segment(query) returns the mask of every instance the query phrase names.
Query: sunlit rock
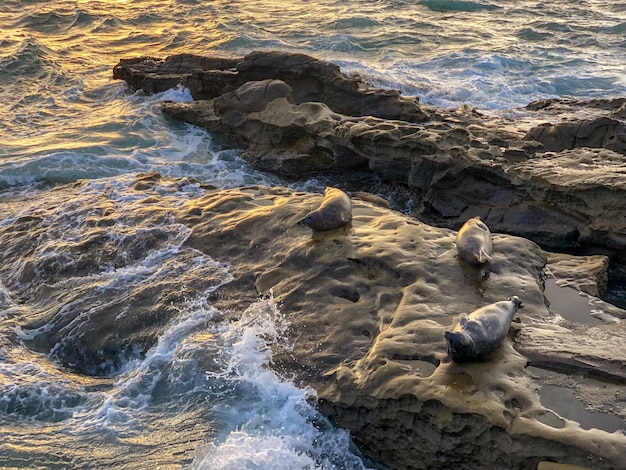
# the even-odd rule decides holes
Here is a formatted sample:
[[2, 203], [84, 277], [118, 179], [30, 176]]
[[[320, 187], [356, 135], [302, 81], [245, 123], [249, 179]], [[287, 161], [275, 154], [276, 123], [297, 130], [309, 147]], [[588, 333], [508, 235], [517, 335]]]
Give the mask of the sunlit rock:
[[303, 54], [274, 51], [257, 51], [238, 59], [216, 58], [186, 54], [174, 55], [164, 59], [151, 58], [123, 59], [114, 69], [114, 78], [123, 79], [136, 89], [143, 89], [150, 93], [162, 91], [180, 84], [190, 89], [195, 100], [211, 99], [236, 89], [248, 82], [276, 79], [287, 83], [294, 91], [293, 95], [295, 103], [322, 102], [337, 113], [352, 116], [376, 116], [387, 119], [400, 119], [412, 122], [422, 122], [429, 118], [428, 113], [420, 106], [417, 98], [403, 96], [396, 90], [381, 90], [369, 85], [357, 76], [347, 76], [334, 64]]
[[[624, 163], [624, 99], [604, 100], [545, 100], [529, 104], [519, 122], [487, 115], [464, 105], [452, 111], [419, 105], [417, 98], [401, 96], [397, 91], [376, 89], [359, 77], [348, 77], [336, 65], [301, 54], [270, 51], [251, 53], [240, 59], [179, 55], [161, 59], [143, 58], [122, 60], [114, 69], [114, 77], [126, 80], [132, 88], [155, 92], [179, 83], [190, 88], [196, 102], [164, 104], [164, 112], [177, 119], [204, 127], [246, 149], [243, 156], [257, 168], [293, 179], [325, 174], [340, 182], [349, 171], [367, 174], [359, 188], [357, 178], [350, 177], [354, 189], [369, 190], [373, 176], [383, 185], [410, 193], [408, 204], [416, 217], [432, 224], [457, 229], [470, 217], [479, 216], [494, 230], [523, 236], [543, 245], [561, 250], [597, 246], [615, 258], [626, 251], [625, 222], [621, 202], [625, 197], [623, 179]], [[559, 151], [556, 155], [545, 150]]]
[[[1, 207], [0, 241], [4, 247], [0, 275], [16, 306], [7, 311], [26, 345], [79, 372], [97, 375], [114, 375], [122, 358], [142, 356], [155, 342], [182, 304], [199, 301], [198, 308], [217, 307], [223, 316], [210, 321], [229, 321], [261, 295], [273, 295], [289, 326], [285, 343], [275, 343], [274, 368], [317, 390], [320, 409], [347, 430], [371, 458], [391, 468], [535, 468], [539, 462], [548, 461], [602, 469], [617, 468], [626, 457], [625, 430], [615, 428], [614, 420], [626, 418], [625, 404], [617, 390], [626, 383], [622, 346], [626, 335], [623, 322], [588, 326], [564, 322], [548, 307], [543, 290], [546, 255], [533, 241], [494, 232], [491, 276], [485, 279], [478, 270], [457, 258], [454, 231], [430, 226], [382, 206], [354, 197], [352, 227], [315, 235], [296, 222], [322, 201], [322, 195], [267, 187], [216, 189], [186, 179], [178, 180], [151, 174], [81, 182], [47, 191], [43, 207], [40, 196], [18, 195]], [[503, 344], [482, 361], [459, 365], [447, 359], [444, 331], [455, 323], [459, 314], [513, 295], [518, 295], [526, 305]], [[574, 383], [572, 395], [564, 395], [564, 400], [607, 419], [585, 421], [553, 405], [554, 388]], [[607, 380], [607, 394], [595, 383], [582, 383], [590, 378]], [[557, 379], [543, 376], [553, 370], [565, 376]], [[107, 289], [114, 294], [107, 303]]]

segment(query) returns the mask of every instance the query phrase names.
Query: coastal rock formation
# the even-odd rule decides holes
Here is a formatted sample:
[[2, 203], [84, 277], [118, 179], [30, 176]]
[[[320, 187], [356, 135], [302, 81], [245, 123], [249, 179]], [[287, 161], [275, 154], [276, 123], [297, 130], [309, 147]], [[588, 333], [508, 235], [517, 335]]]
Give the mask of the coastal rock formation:
[[559, 253], [547, 253], [548, 257], [548, 268], [551, 274], [556, 278], [560, 280], [562, 285], [566, 286], [570, 286], [594, 297], [599, 297], [603, 295], [607, 286], [608, 278], [609, 258], [603, 255], [577, 256]]
[[533, 111], [541, 111], [543, 116], [548, 117], [558, 118], [558, 121], [544, 123], [529, 130], [525, 139], [541, 142], [546, 150], [557, 152], [564, 150], [582, 147], [605, 148], [626, 155], [626, 126], [624, 122], [626, 118], [626, 98], [615, 99], [601, 99], [582, 101], [567, 99], [554, 99], [537, 101], [529, 104], [526, 108]]
[[[294, 180], [322, 174], [335, 186], [387, 196], [394, 209], [411, 208], [411, 214], [434, 228], [383, 207], [355, 198], [353, 228], [319, 236], [302, 235], [292, 223], [318, 203], [320, 197], [263, 187], [204, 193], [179, 220], [194, 231], [185, 244], [216, 259], [232, 259], [233, 280], [220, 287], [214, 300], [227, 312], [271, 289], [292, 326], [293, 352], [280, 354], [276, 363], [316, 389], [322, 411], [347, 429], [372, 458], [392, 468], [537, 468], [538, 462], [558, 462], [594, 468], [619, 468], [626, 460], [624, 382], [626, 359], [618, 346], [624, 343], [626, 312], [595, 297], [605, 288], [607, 264], [626, 264], [626, 222], [623, 202], [626, 198], [626, 100], [541, 100], [528, 105], [515, 120], [486, 115], [464, 105], [452, 111], [421, 105], [417, 99], [369, 86], [362, 77], [346, 76], [335, 65], [300, 54], [254, 52], [242, 58], [231, 59], [182, 56], [122, 60], [113, 73], [134, 88], [156, 93], [179, 84], [189, 87], [195, 102], [163, 104], [163, 112], [176, 119], [201, 126], [244, 150], [243, 155], [254, 167]], [[530, 240], [497, 234], [489, 279], [456, 258], [453, 232], [472, 216], [480, 216], [494, 233], [515, 234], [556, 250], [601, 255], [583, 258], [550, 255], [550, 271], [558, 283], [578, 287], [593, 310], [593, 323], [569, 318], [544, 296], [546, 254]], [[455, 323], [458, 314], [517, 294], [526, 305], [506, 342], [487, 361], [460, 365], [446, 361], [443, 331]]]
[[602, 117], [595, 119], [555, 124], [547, 123], [532, 129], [526, 134], [526, 139], [541, 142], [547, 151], [559, 152], [563, 150], [581, 147], [604, 148], [626, 155], [626, 125], [619, 120], [606, 117]]
[[375, 116], [387, 119], [400, 119], [411, 122], [422, 122], [430, 117], [420, 106], [418, 98], [402, 97], [398, 91], [376, 89], [357, 77], [349, 77], [341, 73], [339, 67], [329, 62], [319, 60], [304, 54], [295, 54], [277, 51], [265, 52], [253, 52], [240, 59], [214, 58], [188, 54], [174, 55], [165, 59], [143, 58], [122, 60], [114, 69], [114, 78], [124, 79], [135, 89], [142, 89], [151, 94], [181, 85], [188, 88], [195, 100], [207, 100], [235, 90], [246, 83], [274, 79], [287, 83], [294, 91], [295, 103], [322, 102], [337, 113], [354, 116]]
[[349, 182], [353, 189], [371, 191], [373, 185], [403, 192], [413, 215], [430, 224], [457, 230], [471, 216], [480, 216], [492, 230], [523, 236], [551, 248], [599, 250], [618, 262], [626, 263], [626, 222], [621, 201], [626, 199], [626, 166], [623, 99], [576, 102], [572, 100], [546, 100], [529, 105], [519, 122], [484, 115], [464, 106], [454, 111], [421, 106], [415, 98], [403, 97], [396, 91], [376, 90], [357, 77], [348, 77], [332, 64], [300, 54], [273, 52], [254, 52], [240, 59], [218, 59], [184, 55], [161, 60], [147, 58], [122, 60], [113, 72], [115, 77], [125, 79], [132, 87], [154, 92], [172, 86], [173, 80], [189, 87], [197, 101], [189, 103], [168, 103], [163, 106], [164, 113], [230, 138], [245, 149], [244, 156], [255, 167], [293, 179], [325, 174], [337, 182]]
[[[28, 347], [49, 355], [78, 372], [96, 375], [114, 374], [122, 358], [145, 354], [183, 303], [199, 298], [218, 308], [223, 315], [206, 321], [225, 322], [235, 318], [261, 295], [272, 295], [289, 327], [287, 344], [275, 344], [273, 367], [316, 389], [321, 410], [336, 423], [346, 428], [369, 457], [391, 468], [484, 468], [535, 469], [542, 460], [602, 469], [618, 468], [626, 459], [625, 430], [605, 425], [602, 417], [624, 421], [626, 406], [619, 388], [626, 384], [624, 350], [611, 345], [623, 344], [626, 334], [623, 322], [588, 327], [560, 321], [547, 306], [543, 288], [546, 254], [534, 243], [524, 238], [494, 233], [490, 278], [483, 278], [478, 270], [458, 260], [454, 230], [433, 227], [362, 198], [354, 197], [352, 227], [316, 234], [296, 222], [320, 203], [323, 195], [259, 186], [225, 190], [151, 173], [107, 180], [83, 181], [47, 191], [45, 208], [33, 194], [17, 195], [0, 209], [7, 222], [0, 227], [0, 241], [8, 238], [0, 268], [4, 287], [16, 306], [8, 310]], [[447, 361], [444, 331], [455, 323], [459, 314], [514, 295], [519, 295], [525, 306], [507, 339], [486, 361], [460, 365]], [[546, 367], [564, 374], [559, 383], [574, 384], [565, 400], [599, 417], [588, 425], [550, 408], [541, 392], [557, 386]], [[113, 289], [111, 272], [124, 273], [124, 296], [117, 292], [112, 303], [103, 303], [102, 290]], [[150, 283], [148, 267], [164, 272], [167, 282]], [[592, 376], [607, 381], [604, 395]], [[213, 357], [197, 367], [212, 368]]]

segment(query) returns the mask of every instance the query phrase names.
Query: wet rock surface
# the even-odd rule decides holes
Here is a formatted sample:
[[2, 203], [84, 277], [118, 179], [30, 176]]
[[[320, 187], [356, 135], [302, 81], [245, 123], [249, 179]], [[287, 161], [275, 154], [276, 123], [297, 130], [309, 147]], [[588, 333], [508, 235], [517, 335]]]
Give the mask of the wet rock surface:
[[[326, 174], [339, 182], [349, 179], [354, 189], [375, 192], [375, 186], [384, 185], [409, 194], [407, 203], [417, 218], [433, 225], [457, 229], [470, 217], [479, 215], [492, 230], [519, 235], [556, 250], [597, 250], [623, 263], [626, 250], [626, 226], [622, 201], [626, 200], [626, 146], [624, 100], [548, 100], [532, 103], [524, 110], [526, 118], [517, 120], [488, 116], [466, 106], [451, 111], [420, 105], [416, 98], [404, 97], [394, 90], [376, 90], [361, 78], [344, 75], [335, 65], [305, 55], [276, 52], [254, 52], [242, 58], [225, 59], [184, 55], [160, 60], [147, 58], [122, 60], [115, 69], [113, 76], [124, 79], [133, 87], [155, 92], [172, 86], [173, 77], [191, 90], [196, 102], [164, 104], [163, 111], [172, 117], [206, 128], [218, 135], [227, 136], [245, 149], [244, 157], [258, 168], [293, 179]], [[348, 175], [360, 171], [362, 184]]]
[[296, 103], [313, 102], [322, 102], [337, 113], [356, 116], [370, 115], [385, 118], [419, 122], [427, 120], [429, 115], [419, 106], [419, 99], [401, 96], [397, 91], [376, 89], [357, 77], [349, 77], [341, 73], [339, 67], [329, 62], [319, 60], [304, 54], [296, 54], [277, 51], [265, 52], [253, 52], [242, 58], [216, 58], [186, 54], [170, 56], [164, 59], [148, 58], [124, 59], [114, 69], [114, 77], [127, 81], [133, 88], [152, 93], [166, 90], [180, 84], [188, 88], [196, 100], [212, 99], [234, 90], [247, 83], [272, 79], [283, 81], [294, 90], [293, 98]]
[[[353, 227], [323, 235], [306, 233], [292, 223], [319, 203], [321, 196], [264, 188], [207, 192], [179, 219], [194, 231], [186, 244], [217, 259], [232, 259], [234, 280], [219, 288], [215, 301], [226, 311], [271, 290], [292, 324], [293, 352], [281, 354], [277, 364], [317, 389], [322, 411], [348, 430], [373, 459], [393, 468], [532, 468], [554, 462], [591, 468], [622, 468], [626, 459], [624, 386], [626, 365], [623, 355], [625, 311], [596, 297], [605, 291], [607, 272], [622, 272], [626, 250], [626, 174], [625, 99], [579, 101], [566, 99], [532, 102], [513, 119], [490, 116], [466, 106], [451, 111], [420, 105], [418, 99], [371, 87], [363, 78], [346, 76], [335, 65], [300, 54], [254, 52], [242, 58], [229, 59], [183, 56], [122, 60], [113, 73], [134, 88], [155, 93], [180, 83], [190, 89], [195, 102], [164, 104], [163, 111], [175, 119], [201, 126], [245, 150], [243, 155], [253, 166], [294, 180], [320, 174], [348, 189], [386, 196], [394, 209], [410, 207], [416, 220], [371, 203], [377, 196], [354, 199]], [[504, 344], [485, 361], [461, 365], [447, 361], [443, 331], [455, 323], [459, 314], [514, 295], [520, 296], [525, 305]], [[494, 258], [488, 279], [458, 259], [453, 241], [457, 229], [472, 216], [481, 216], [493, 233]], [[546, 254], [534, 242], [559, 252], [570, 251], [571, 255]]]
[[[223, 190], [151, 173], [95, 182], [80, 182], [48, 191], [44, 208], [37, 197], [25, 194], [3, 204], [0, 213], [8, 222], [0, 226], [0, 240], [13, 240], [0, 265], [3, 283], [16, 305], [9, 313], [29, 345], [80, 372], [94, 374], [115, 373], [116, 358], [146, 352], [181, 304], [201, 294], [227, 318], [234, 318], [261, 295], [273, 295], [289, 325], [289, 347], [276, 343], [274, 367], [317, 389], [321, 410], [349, 432], [371, 458], [392, 468], [536, 468], [539, 462], [550, 461], [602, 469], [619, 468], [626, 459], [626, 435], [615, 423], [626, 418], [626, 404], [619, 390], [625, 385], [624, 322], [616, 317], [590, 326], [566, 320], [554, 312], [544, 294], [546, 253], [531, 240], [495, 232], [489, 278], [458, 258], [454, 230], [433, 227], [373, 202], [354, 196], [352, 225], [334, 231], [316, 234], [296, 222], [321, 203], [322, 195], [277, 188], [253, 187]], [[444, 331], [456, 323], [459, 314], [518, 294], [525, 304], [505, 341], [485, 360], [461, 365], [447, 360]], [[109, 270], [127, 273], [129, 295], [110, 306], [88, 292], [115, 287], [107, 284]], [[168, 272], [168, 282], [153, 286], [141, 279], [142, 267], [154, 263]], [[553, 403], [559, 389], [567, 390], [560, 401], [577, 405], [580, 414], [571, 415]], [[63, 240], [51, 249], [50, 240]], [[66, 221], [77, 220], [68, 231]], [[108, 361], [110, 368], [98, 368]]]
[[601, 297], [607, 286], [608, 279], [609, 259], [606, 255], [576, 256], [560, 253], [548, 253], [548, 271], [559, 281], [560, 286], [568, 286], [595, 297]]

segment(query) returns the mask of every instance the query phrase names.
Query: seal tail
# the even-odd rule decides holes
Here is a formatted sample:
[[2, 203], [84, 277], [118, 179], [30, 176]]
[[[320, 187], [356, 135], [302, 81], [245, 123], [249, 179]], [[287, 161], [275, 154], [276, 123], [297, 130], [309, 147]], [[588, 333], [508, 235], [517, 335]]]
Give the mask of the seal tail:
[[478, 254], [478, 259], [479, 263], [484, 264], [492, 262], [492, 257], [483, 249], [482, 248]]
[[449, 358], [456, 362], [465, 362], [474, 359], [476, 355], [474, 348], [474, 344], [471, 338], [466, 333], [455, 331], [445, 331], [444, 334], [447, 344], [447, 350]]

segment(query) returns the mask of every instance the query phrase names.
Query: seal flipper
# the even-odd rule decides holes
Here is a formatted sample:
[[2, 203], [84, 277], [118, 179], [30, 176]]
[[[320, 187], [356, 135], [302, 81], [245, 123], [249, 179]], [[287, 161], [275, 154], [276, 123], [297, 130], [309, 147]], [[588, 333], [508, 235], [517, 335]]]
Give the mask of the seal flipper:
[[461, 327], [465, 327], [468, 321], [468, 315], [465, 313], [461, 313], [460, 315], [459, 313], [459, 317], [458, 321], [461, 326]]
[[308, 214], [306, 214], [308, 215], [301, 219], [296, 223], [299, 225], [303, 225], [308, 227], [311, 228], [312, 221], [312, 217]]

